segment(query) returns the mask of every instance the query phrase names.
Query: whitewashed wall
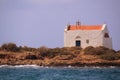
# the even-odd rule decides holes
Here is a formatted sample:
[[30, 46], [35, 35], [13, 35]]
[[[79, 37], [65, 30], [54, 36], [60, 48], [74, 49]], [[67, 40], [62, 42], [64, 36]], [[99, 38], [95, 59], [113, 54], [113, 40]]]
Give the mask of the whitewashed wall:
[[[106, 25], [103, 25], [103, 29], [101, 30], [69, 30], [65, 29], [64, 34], [64, 47], [73, 47], [77, 44], [75, 44], [76, 40], [80, 40], [81, 42], [81, 47], [84, 48], [88, 46], [92, 46], [95, 47], [99, 46], [103, 46], [107, 47], [111, 49], [112, 47], [112, 42], [111, 38], [104, 38], [104, 33], [109, 33], [106, 27]], [[89, 43], [86, 42], [86, 40], [89, 40]], [[76, 38], [77, 37], [79, 38]]]

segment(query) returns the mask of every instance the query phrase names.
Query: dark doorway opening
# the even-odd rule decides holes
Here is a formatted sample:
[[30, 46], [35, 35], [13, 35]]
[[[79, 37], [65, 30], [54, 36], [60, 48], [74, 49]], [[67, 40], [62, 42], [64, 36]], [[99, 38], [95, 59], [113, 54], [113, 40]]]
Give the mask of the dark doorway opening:
[[81, 45], [81, 41], [80, 40], [76, 40], [76, 47], [80, 47]]

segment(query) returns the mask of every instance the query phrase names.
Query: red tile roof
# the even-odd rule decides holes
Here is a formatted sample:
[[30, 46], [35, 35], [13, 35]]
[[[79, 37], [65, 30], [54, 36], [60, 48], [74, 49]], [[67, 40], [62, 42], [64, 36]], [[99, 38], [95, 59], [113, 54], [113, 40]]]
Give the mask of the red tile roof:
[[102, 25], [92, 25], [94, 26], [88, 25], [69, 25], [68, 28], [68, 30], [102, 30]]

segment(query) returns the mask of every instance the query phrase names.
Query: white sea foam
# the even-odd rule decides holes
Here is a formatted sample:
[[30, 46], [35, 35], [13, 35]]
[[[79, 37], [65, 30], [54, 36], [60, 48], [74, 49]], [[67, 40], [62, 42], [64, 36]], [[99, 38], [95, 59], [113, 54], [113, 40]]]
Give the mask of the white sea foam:
[[[32, 68], [36, 69], [41, 68], [56, 68], [56, 67], [54, 67], [50, 66], [52, 67], [47, 66], [43, 66], [33, 65], [0, 65], [0, 68], [7, 68], [5, 67], [12, 68]], [[68, 66], [63, 67], [66, 68], [116, 68], [116, 66], [103, 67], [97, 66], [88, 67], [90, 66], [79, 67], [75, 67], [70, 65]], [[60, 67], [57, 67], [57, 69], [58, 68]]]
[[68, 68], [71, 68], [73, 66], [69, 65]]
[[0, 68], [7, 67], [9, 66], [7, 65], [0, 65]]
[[117, 68], [114, 66], [110, 66], [110, 68]]
[[32, 65], [17, 65], [12, 67], [19, 68], [35, 68], [36, 69], [41, 67], [42, 66]]
[[0, 65], [0, 68], [6, 67], [13, 68], [33, 68], [38, 69], [36, 68], [41, 68], [43, 66], [31, 65], [14, 65], [16, 66], [8, 65]]

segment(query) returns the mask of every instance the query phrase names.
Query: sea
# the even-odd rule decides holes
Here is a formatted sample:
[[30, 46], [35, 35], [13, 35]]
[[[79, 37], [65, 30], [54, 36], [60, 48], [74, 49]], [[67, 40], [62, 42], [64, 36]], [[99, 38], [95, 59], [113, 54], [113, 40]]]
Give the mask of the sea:
[[1, 65], [0, 68], [0, 80], [120, 80], [120, 68], [116, 67], [88, 67], [74, 67], [70, 66], [66, 67], [48, 67], [32, 65], [23, 65], [15, 66]]

